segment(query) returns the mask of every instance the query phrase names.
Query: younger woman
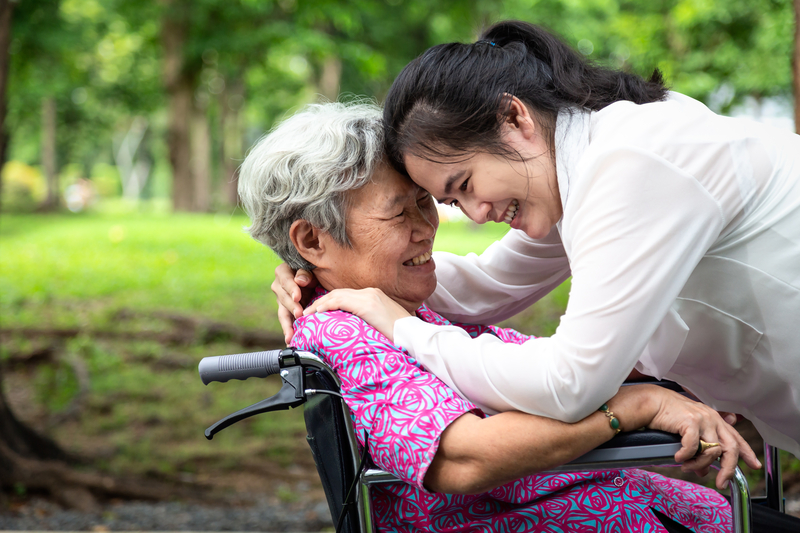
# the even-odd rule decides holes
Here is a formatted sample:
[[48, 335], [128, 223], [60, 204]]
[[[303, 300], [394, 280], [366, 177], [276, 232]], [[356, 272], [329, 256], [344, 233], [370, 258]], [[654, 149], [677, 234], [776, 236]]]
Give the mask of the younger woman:
[[[439, 284], [428, 305], [453, 321], [492, 323], [516, 314], [572, 275], [569, 305], [554, 335], [510, 347], [487, 334], [474, 339], [458, 328], [427, 324], [385, 298], [376, 306], [374, 299], [333, 293], [316, 301], [305, 313], [339, 307], [359, 314], [467, 399], [490, 412], [518, 410], [566, 421], [579, 421], [612, 396], [632, 370], [677, 381], [715, 409], [739, 413], [751, 420], [768, 442], [800, 456], [800, 144], [800, 137], [745, 120], [718, 116], [693, 99], [666, 89], [657, 71], [650, 80], [593, 65], [545, 30], [522, 22], [502, 22], [487, 30], [475, 44], [439, 44], [405, 67], [390, 90], [383, 113], [391, 162], [440, 201], [459, 207], [475, 222], [507, 222], [512, 230], [480, 256], [435, 255]], [[701, 439], [716, 442], [716, 434], [701, 433]]]

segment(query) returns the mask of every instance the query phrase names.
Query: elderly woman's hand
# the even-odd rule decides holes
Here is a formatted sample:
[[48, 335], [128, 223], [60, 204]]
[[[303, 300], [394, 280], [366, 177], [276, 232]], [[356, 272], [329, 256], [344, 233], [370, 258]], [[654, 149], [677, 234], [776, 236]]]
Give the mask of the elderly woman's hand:
[[294, 319], [299, 318], [303, 312], [303, 303], [309, 300], [313, 290], [318, 283], [313, 274], [305, 270], [301, 269], [296, 272], [284, 262], [275, 268], [275, 279], [270, 287], [275, 294], [278, 304], [278, 318], [284, 334], [287, 346], [289, 345], [294, 334], [293, 325]]
[[[702, 476], [706, 475], [712, 462], [720, 457], [720, 469], [716, 479], [717, 488], [725, 489], [733, 475], [740, 456], [750, 468], [759, 469], [761, 465], [752, 449], [736, 430], [720, 416], [718, 412], [705, 405], [668, 390], [662, 389], [658, 396], [657, 412], [647, 427], [681, 435], [683, 447], [675, 454], [675, 460], [681, 464], [684, 471], [694, 471]], [[720, 446], [709, 448], [696, 456], [700, 439], [708, 443], [719, 443]]]
[[387, 296], [382, 290], [375, 288], [367, 288], [365, 289], [335, 289], [316, 300], [303, 311], [303, 315], [334, 310], [343, 310], [354, 314], [367, 322], [393, 342], [393, 333], [395, 321], [412, 315], [398, 303]]

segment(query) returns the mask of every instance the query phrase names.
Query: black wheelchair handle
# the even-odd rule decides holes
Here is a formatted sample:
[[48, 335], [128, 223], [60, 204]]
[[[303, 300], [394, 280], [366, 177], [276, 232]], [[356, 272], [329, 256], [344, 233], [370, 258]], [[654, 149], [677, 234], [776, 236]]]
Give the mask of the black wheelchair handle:
[[202, 382], [207, 385], [212, 382], [226, 382], [231, 379], [245, 380], [251, 377], [258, 377], [263, 378], [273, 374], [277, 374], [280, 370], [280, 358], [283, 350], [275, 350], [208, 357], [203, 358], [199, 364], [199, 372]]

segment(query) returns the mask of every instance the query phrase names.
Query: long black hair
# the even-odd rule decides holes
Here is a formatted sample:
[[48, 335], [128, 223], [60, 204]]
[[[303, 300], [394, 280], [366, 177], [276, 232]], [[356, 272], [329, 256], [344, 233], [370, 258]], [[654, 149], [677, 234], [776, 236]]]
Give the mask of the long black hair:
[[385, 139], [390, 160], [398, 170], [404, 171], [403, 156], [410, 153], [422, 157], [438, 160], [456, 157], [476, 150], [510, 155], [500, 140], [500, 126], [511, 94], [527, 104], [547, 133], [551, 149], [553, 132], [559, 111], [576, 107], [596, 111], [623, 99], [639, 104], [663, 100], [668, 93], [658, 69], [648, 81], [634, 74], [602, 67], [590, 62], [555, 35], [536, 25], [518, 21], [506, 21], [495, 24], [484, 32], [477, 42], [470, 44], [452, 43], [433, 46], [406, 66], [394, 82], [384, 104]]

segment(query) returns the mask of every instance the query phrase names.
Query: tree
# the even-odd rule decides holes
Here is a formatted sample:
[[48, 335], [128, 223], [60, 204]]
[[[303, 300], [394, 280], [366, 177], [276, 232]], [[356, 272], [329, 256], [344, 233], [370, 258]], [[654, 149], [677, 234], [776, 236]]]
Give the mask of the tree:
[[800, 0], [794, 0], [795, 27], [794, 40], [793, 63], [793, 86], [795, 131], [800, 134]]
[[[7, 103], [7, 97], [6, 92], [10, 60], [11, 26], [14, 4], [11, 0], [0, 0], [0, 169], [5, 164], [8, 141], [8, 133], [6, 125]], [[2, 197], [2, 185], [0, 182], [0, 197]]]
[[[16, 5], [6, 0], [0, 0], [0, 116], [5, 119], [10, 117], [16, 136], [13, 140], [6, 136], [7, 129], [0, 130], [0, 158], [4, 158], [9, 140], [14, 141], [25, 135], [36, 138], [41, 114], [45, 123], [42, 156], [50, 174], [57, 177], [56, 152], [72, 156], [78, 152], [79, 140], [99, 124], [108, 127], [112, 113], [82, 108], [76, 102], [86, 103], [88, 96], [74, 97], [76, 89], [83, 89], [100, 66], [92, 60], [92, 51], [97, 44], [94, 26], [83, 24], [73, 25], [76, 19], [69, 20], [70, 13], [65, 13], [60, 3], [46, 0], [22, 2]], [[19, 421], [8, 404], [3, 388], [4, 372], [0, 363], [0, 490], [18, 486], [47, 491], [67, 505], [84, 508], [93, 506], [95, 494], [148, 498], [155, 494], [169, 496], [169, 489], [157, 483], [129, 480], [125, 481], [93, 472], [76, 470], [73, 466], [77, 461], [52, 440]], [[137, 97], [115, 89], [114, 82], [104, 83], [100, 79], [94, 86], [96, 93], [90, 96], [98, 99], [109, 98], [112, 109], [121, 102], [137, 102]], [[57, 199], [57, 185], [50, 184], [50, 207]], [[6, 79], [9, 87], [10, 114], [5, 115]], [[139, 95], [140, 87], [126, 81], [125, 85]], [[74, 122], [82, 126], [71, 132], [68, 127]], [[101, 18], [108, 13], [95, 10], [94, 16]], [[72, 6], [78, 8], [79, 21], [83, 22], [81, 6]], [[63, 109], [58, 115], [60, 124], [56, 124], [56, 109]], [[88, 59], [82, 67], [76, 59]]]
[[53, 207], [59, 192], [56, 179], [66, 165], [78, 166], [82, 174], [88, 177], [95, 162], [112, 162], [112, 141], [117, 129], [127, 131], [134, 117], [148, 114], [157, 108], [161, 97], [158, 77], [152, 64], [157, 63], [156, 48], [152, 43], [153, 23], [132, 27], [109, 4], [83, 0], [27, 0], [17, 4], [15, 9], [8, 91], [8, 129], [15, 134], [10, 140], [11, 155], [29, 164], [41, 163], [51, 176], [50, 201], [46, 207]]

